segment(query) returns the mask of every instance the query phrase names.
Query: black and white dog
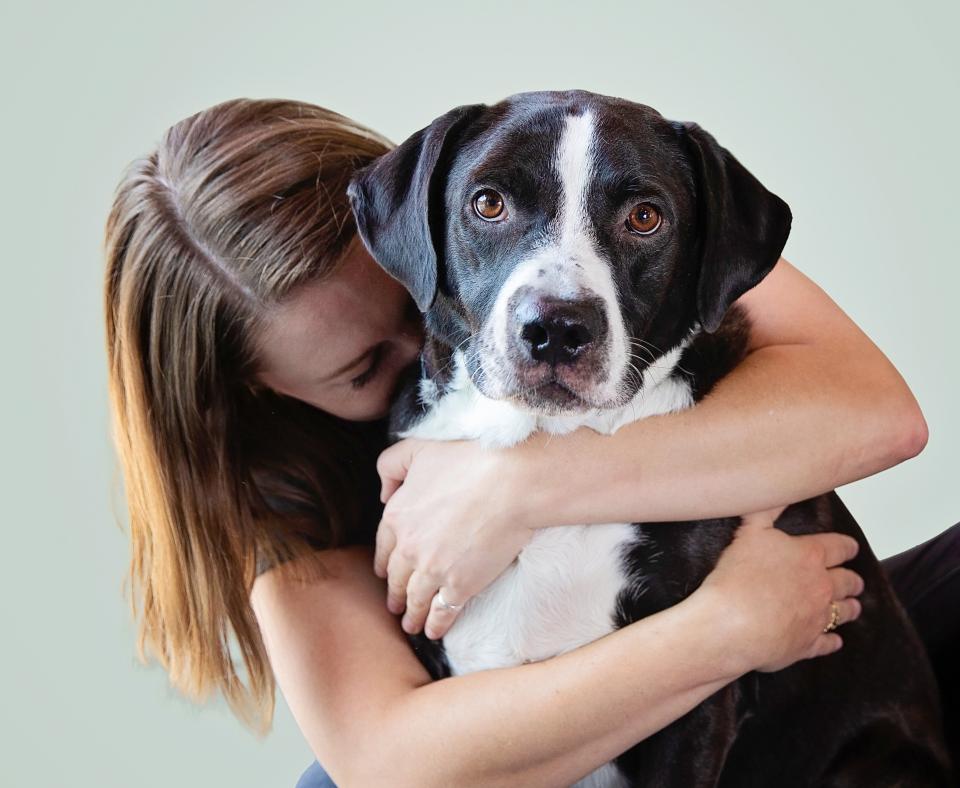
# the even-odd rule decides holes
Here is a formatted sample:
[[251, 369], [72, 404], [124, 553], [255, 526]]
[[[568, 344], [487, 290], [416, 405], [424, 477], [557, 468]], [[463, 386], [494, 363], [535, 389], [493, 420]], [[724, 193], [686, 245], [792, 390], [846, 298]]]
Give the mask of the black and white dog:
[[[542, 429], [559, 434], [585, 425], [607, 434], [636, 419], [690, 407], [743, 357], [748, 328], [745, 314], [730, 305], [771, 271], [787, 241], [791, 211], [698, 125], [669, 122], [652, 109], [619, 99], [576, 91], [519, 94], [493, 106], [471, 105], [451, 110], [358, 174], [349, 190], [362, 239], [380, 264], [407, 287], [426, 318], [428, 337], [417, 379], [410, 380], [393, 417], [394, 434], [435, 439], [478, 439], [490, 445], [511, 445]], [[862, 619], [844, 628], [845, 648], [838, 655], [807, 661], [775, 674], [750, 674], [724, 689], [677, 722], [581, 780], [581, 786], [778, 786], [949, 786], [933, 679], [924, 652], [855, 522], [834, 492], [787, 507], [776, 525], [791, 534], [831, 529], [856, 535], [862, 547], [852, 567], [866, 579]], [[609, 524], [542, 529], [501, 577], [468, 604], [441, 644], [418, 638], [418, 652], [437, 677], [548, 659], [679, 601], [700, 585], [733, 535], [739, 517], [696, 524]]]

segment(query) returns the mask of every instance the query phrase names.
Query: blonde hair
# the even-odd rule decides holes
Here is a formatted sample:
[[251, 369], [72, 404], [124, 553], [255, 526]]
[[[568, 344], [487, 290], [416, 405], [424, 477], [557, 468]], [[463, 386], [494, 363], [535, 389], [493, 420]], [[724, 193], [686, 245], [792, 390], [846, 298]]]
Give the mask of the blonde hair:
[[154, 656], [169, 673], [172, 684], [195, 700], [219, 689], [242, 720], [265, 731], [272, 721], [274, 682], [249, 599], [258, 557], [272, 562], [344, 541], [362, 516], [360, 498], [372, 469], [379, 435], [254, 385], [253, 335], [265, 311], [300, 284], [330, 275], [356, 232], [345, 192], [352, 173], [389, 149], [387, 140], [335, 112], [293, 101], [235, 100], [212, 107], [171, 127], [153, 152], [133, 163], [121, 181], [106, 226], [106, 326], [110, 397], [116, 443], [124, 474], [131, 535], [131, 604], [138, 620], [140, 657]]

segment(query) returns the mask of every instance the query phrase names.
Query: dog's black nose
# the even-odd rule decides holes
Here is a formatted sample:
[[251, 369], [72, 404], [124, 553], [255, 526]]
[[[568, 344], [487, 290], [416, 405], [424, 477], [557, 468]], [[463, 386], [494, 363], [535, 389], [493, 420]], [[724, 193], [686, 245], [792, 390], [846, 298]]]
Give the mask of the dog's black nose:
[[585, 348], [601, 336], [606, 323], [601, 306], [596, 300], [572, 301], [539, 298], [523, 301], [517, 311], [517, 319], [521, 326], [520, 335], [534, 361], [546, 362], [552, 366], [571, 362], [579, 356]]

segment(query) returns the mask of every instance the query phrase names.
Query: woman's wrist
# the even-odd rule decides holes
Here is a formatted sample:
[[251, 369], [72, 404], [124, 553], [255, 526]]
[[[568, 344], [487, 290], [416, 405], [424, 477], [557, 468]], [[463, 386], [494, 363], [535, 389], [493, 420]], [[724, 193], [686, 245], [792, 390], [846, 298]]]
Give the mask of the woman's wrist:
[[[612, 522], [609, 518], [598, 517], [598, 513], [613, 508], [598, 497], [602, 489], [603, 499], [617, 498], [621, 494], [618, 488], [621, 480], [612, 476], [608, 447], [603, 444], [611, 438], [587, 428], [580, 428], [570, 433], [556, 436], [539, 431], [521, 443], [504, 451], [504, 478], [508, 486], [512, 516], [518, 524], [530, 529], [567, 525]], [[635, 501], [644, 497], [638, 488], [640, 482], [635, 471], [630, 474], [631, 498]], [[637, 511], [621, 521], [642, 521], [641, 512]]]
[[534, 529], [558, 525], [575, 524], [567, 517], [570, 500], [579, 494], [579, 486], [574, 472], [579, 461], [578, 433], [557, 436], [538, 431], [519, 444], [504, 450], [505, 481], [508, 486], [513, 519], [522, 527]]
[[732, 681], [755, 669], [763, 662], [759, 655], [755, 653], [756, 639], [751, 620], [744, 610], [731, 603], [731, 597], [709, 583], [702, 585], [689, 597], [679, 604], [689, 604], [694, 610], [694, 620], [701, 621], [703, 628], [703, 646], [706, 651], [715, 655], [719, 677]]

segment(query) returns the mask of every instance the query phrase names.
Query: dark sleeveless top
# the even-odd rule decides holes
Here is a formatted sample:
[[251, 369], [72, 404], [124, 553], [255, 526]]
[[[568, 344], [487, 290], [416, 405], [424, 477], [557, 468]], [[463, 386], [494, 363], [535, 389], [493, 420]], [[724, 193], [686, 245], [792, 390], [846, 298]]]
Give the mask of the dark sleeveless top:
[[[387, 424], [386, 419], [376, 422], [367, 423], [358, 434], [358, 439], [364, 443], [365, 465], [355, 476], [355, 491], [359, 504], [359, 516], [336, 546], [342, 547], [359, 545], [373, 547], [384, 506], [380, 501], [380, 480], [375, 468], [376, 456], [380, 449], [386, 446]], [[265, 500], [271, 512], [281, 517], [307, 514], [299, 503], [274, 496], [265, 496]], [[316, 532], [300, 531], [296, 534], [316, 550], [326, 549], [332, 546], [321, 535], [322, 523], [318, 523]], [[264, 555], [257, 555], [256, 574], [260, 575], [273, 566]]]

